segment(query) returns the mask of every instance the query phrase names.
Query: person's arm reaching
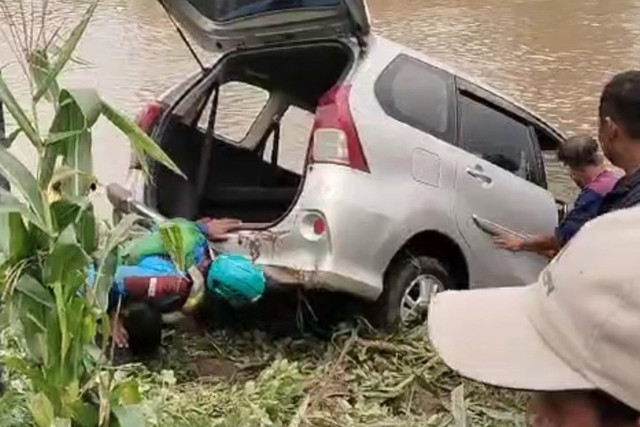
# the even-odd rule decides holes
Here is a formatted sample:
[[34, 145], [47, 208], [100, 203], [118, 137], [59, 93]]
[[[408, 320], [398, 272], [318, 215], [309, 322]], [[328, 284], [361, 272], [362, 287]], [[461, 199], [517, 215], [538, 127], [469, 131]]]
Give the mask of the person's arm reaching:
[[228, 240], [228, 234], [234, 231], [241, 229], [243, 224], [241, 220], [233, 219], [218, 219], [204, 218], [196, 222], [201, 231], [206, 235], [208, 239], [215, 242]]
[[547, 256], [560, 250], [561, 246], [561, 243], [555, 235], [538, 235], [525, 238], [509, 235], [502, 235], [494, 237], [494, 242], [499, 248], [515, 251], [527, 251], [536, 253]]

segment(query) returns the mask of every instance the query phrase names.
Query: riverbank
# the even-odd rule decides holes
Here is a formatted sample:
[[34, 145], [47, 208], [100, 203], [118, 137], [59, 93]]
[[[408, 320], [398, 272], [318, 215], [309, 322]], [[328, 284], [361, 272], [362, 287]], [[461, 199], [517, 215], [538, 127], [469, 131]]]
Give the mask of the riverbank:
[[[356, 335], [353, 329], [346, 329], [327, 341], [311, 337], [273, 340], [263, 333], [255, 331], [233, 334], [221, 331], [201, 334], [174, 332], [166, 336], [167, 352], [161, 361], [151, 362], [148, 367], [133, 365], [124, 366], [121, 374], [135, 376], [140, 380], [144, 412], [148, 425], [169, 426], [377, 426], [454, 426], [454, 414], [466, 414], [467, 425], [500, 427], [525, 425], [522, 415], [527, 396], [497, 390], [460, 379], [442, 364], [426, 339], [426, 327], [422, 325], [391, 336], [370, 335], [362, 331]], [[0, 409], [0, 426], [22, 426], [20, 405], [25, 403], [15, 389]], [[464, 402], [458, 395], [464, 391]]]
[[[220, 331], [196, 335], [184, 332], [175, 332], [166, 337], [168, 351], [162, 362], [156, 361], [147, 365], [129, 365], [122, 367], [122, 375], [129, 375], [140, 379], [141, 410], [136, 416], [144, 416], [147, 425], [166, 426], [322, 426], [455, 426], [456, 414], [466, 414], [467, 425], [496, 427], [524, 426], [523, 409], [526, 402], [526, 395], [497, 390], [460, 379], [442, 364], [426, 339], [426, 327], [422, 325], [393, 336], [370, 335], [346, 329], [331, 340], [313, 338], [272, 340], [264, 333], [253, 331], [238, 335]], [[24, 426], [27, 419], [24, 396], [16, 386], [22, 383], [15, 377], [10, 385], [13, 389], [0, 405], [0, 426]]]
[[[464, 382], [442, 364], [427, 340], [426, 327], [422, 325], [393, 336], [377, 336], [345, 330], [328, 341], [309, 338], [296, 340], [289, 338], [273, 341], [261, 332], [249, 332], [237, 337], [220, 331], [195, 338], [191, 335], [180, 334], [173, 336], [168, 366], [174, 370], [176, 385], [156, 391], [157, 378], [149, 377], [152, 395], [164, 400], [161, 425], [190, 426], [212, 425], [227, 426], [256, 426], [260, 425], [287, 426], [438, 426], [454, 425], [454, 413], [466, 413], [468, 425], [481, 426], [510, 426], [523, 425], [522, 412], [525, 400], [523, 395], [502, 392], [469, 382]], [[464, 409], [460, 398], [452, 397], [464, 390]]]

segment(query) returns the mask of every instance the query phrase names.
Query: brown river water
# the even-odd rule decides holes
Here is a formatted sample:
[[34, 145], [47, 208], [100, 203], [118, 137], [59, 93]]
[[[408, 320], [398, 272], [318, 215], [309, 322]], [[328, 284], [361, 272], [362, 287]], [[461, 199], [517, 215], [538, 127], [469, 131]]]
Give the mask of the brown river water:
[[[598, 95], [602, 86], [613, 73], [638, 66], [640, 50], [640, 0], [368, 0], [375, 32], [450, 63], [471, 76], [477, 77], [536, 111], [566, 132], [594, 131]], [[79, 56], [89, 64], [73, 66], [62, 78], [67, 86], [95, 86], [104, 98], [133, 116], [144, 103], [179, 81], [197, 66], [159, 5], [154, 0], [103, 0], [79, 48]], [[95, 173], [101, 182], [122, 182], [126, 175], [129, 154], [126, 141], [107, 125], [101, 122], [94, 133]], [[52, 28], [64, 22], [74, 24], [86, 5], [82, 0], [50, 0], [50, 17], [48, 25]], [[12, 87], [25, 88], [6, 42], [0, 38], [0, 64]], [[550, 171], [551, 191], [566, 199], [575, 193], [575, 188], [561, 168], [552, 166]], [[232, 95], [239, 115], [256, 103], [252, 93], [240, 91]], [[34, 157], [26, 143], [20, 141], [14, 149], [21, 159], [33, 166]]]

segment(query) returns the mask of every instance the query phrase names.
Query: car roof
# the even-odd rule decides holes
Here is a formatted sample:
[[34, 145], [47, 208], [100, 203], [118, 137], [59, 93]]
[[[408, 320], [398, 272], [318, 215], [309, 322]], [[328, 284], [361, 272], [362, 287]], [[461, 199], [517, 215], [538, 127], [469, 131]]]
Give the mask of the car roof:
[[378, 35], [371, 35], [370, 39], [375, 48], [390, 51], [395, 51], [394, 59], [399, 54], [404, 54], [408, 55], [449, 73], [458, 78], [468, 82], [491, 95], [490, 101], [496, 102], [498, 106], [504, 108], [513, 113], [539, 125], [563, 140], [566, 136], [557, 128], [531, 110], [509, 96], [505, 95], [489, 85], [486, 84], [477, 78], [470, 76], [450, 65], [423, 52], [413, 49], [390, 40]]

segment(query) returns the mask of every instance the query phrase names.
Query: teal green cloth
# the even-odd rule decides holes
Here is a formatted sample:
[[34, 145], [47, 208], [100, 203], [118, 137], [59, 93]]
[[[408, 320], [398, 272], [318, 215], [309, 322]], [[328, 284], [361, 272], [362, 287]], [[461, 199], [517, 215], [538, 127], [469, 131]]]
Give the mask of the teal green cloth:
[[254, 302], [258, 300], [265, 292], [266, 282], [263, 271], [247, 258], [241, 255], [227, 254], [222, 254], [217, 256], [210, 267], [207, 277], [207, 286], [210, 291], [227, 301], [232, 305], [236, 306]]

